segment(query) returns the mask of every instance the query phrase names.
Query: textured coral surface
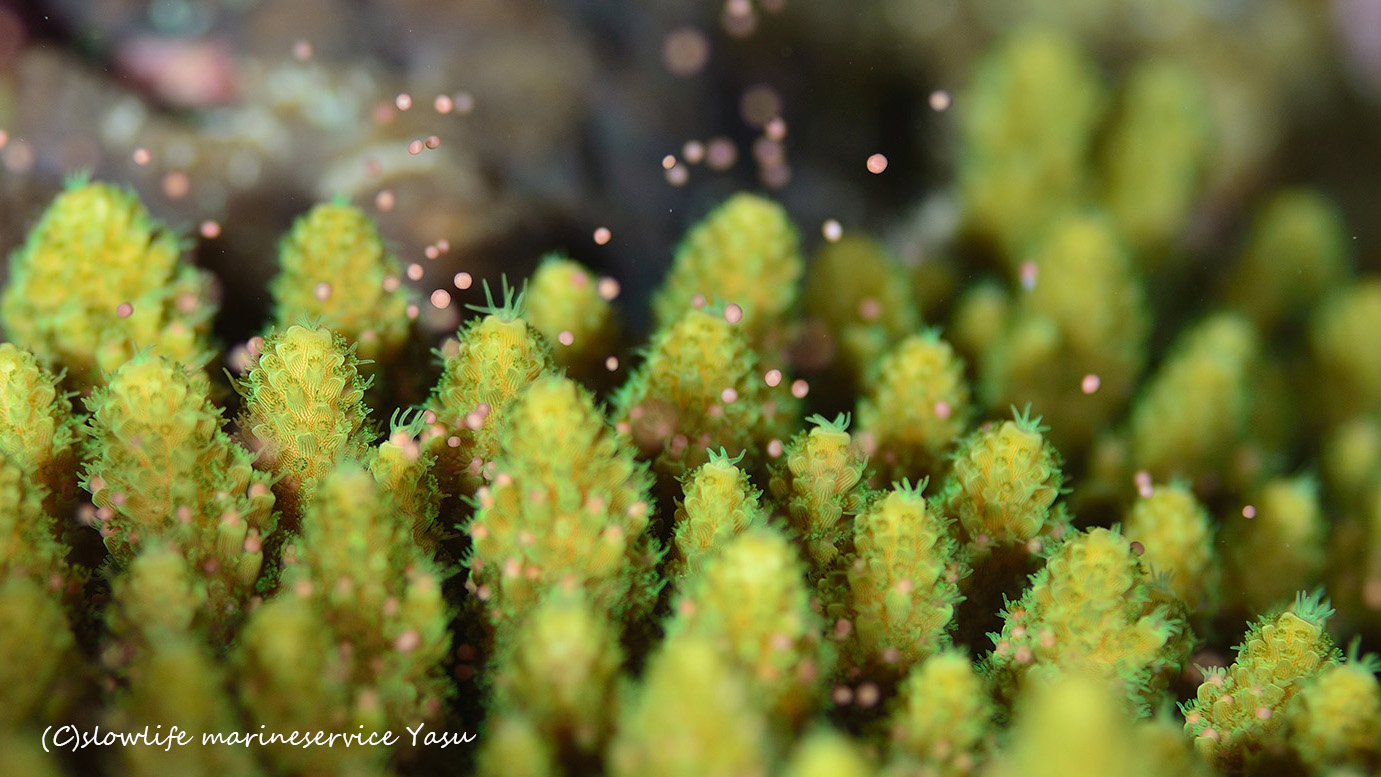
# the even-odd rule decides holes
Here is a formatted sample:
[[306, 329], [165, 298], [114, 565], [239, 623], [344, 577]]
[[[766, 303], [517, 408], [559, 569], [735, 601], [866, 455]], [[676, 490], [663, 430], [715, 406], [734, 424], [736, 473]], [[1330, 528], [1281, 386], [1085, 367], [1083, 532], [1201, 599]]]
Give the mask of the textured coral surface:
[[191, 776], [672, 775], [958, 777], [1374, 774], [1381, 763], [1381, 508], [1381, 191], [1381, 37], [1369, 0], [1270, 0], [1233, 4], [1066, 1], [501, 0], [115, 0], [0, 2], [0, 454], [0, 775]]

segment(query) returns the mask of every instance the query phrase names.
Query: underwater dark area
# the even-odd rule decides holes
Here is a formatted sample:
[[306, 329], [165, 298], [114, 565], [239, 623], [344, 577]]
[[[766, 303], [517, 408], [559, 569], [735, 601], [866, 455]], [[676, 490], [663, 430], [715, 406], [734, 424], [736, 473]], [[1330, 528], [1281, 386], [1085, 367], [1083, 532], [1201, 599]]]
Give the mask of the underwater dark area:
[[58, 0], [0, 0], [0, 664], [0, 775], [349, 777], [479, 775], [1011, 777], [1049, 775], [1376, 775], [1381, 763], [1381, 0]]

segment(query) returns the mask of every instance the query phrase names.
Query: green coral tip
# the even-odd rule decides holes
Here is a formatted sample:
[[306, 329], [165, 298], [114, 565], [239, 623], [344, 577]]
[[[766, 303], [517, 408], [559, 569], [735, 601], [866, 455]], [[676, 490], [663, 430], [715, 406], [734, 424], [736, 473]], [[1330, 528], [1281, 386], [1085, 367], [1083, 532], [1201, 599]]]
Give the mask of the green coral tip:
[[506, 321], [516, 320], [521, 316], [526, 292], [526, 280], [521, 289], [516, 289], [508, 284], [506, 274], [501, 276], [501, 304], [496, 304], [491, 288], [487, 280], [482, 280], [482, 285], [485, 295], [486, 301], [485, 305], [465, 304], [466, 308], [478, 313], [495, 316]]
[[847, 413], [841, 413], [832, 421], [826, 419], [823, 415], [815, 414], [807, 418], [806, 421], [825, 431], [844, 433], [846, 432], [851, 422], [851, 414]]
[[1320, 587], [1311, 592], [1297, 592], [1292, 608], [1295, 615], [1305, 621], [1320, 627], [1333, 615], [1335, 611], [1328, 599], [1325, 598], [1325, 590]]
[[418, 407], [396, 408], [389, 419], [390, 436], [401, 432], [411, 437], [418, 436], [427, 425], [425, 418], [425, 410]]
[[736, 465], [740, 463], [746, 454], [746, 449], [742, 450], [735, 456], [730, 456], [725, 447], [721, 446], [718, 451], [711, 449], [707, 449], [709, 463], [712, 464], [723, 462], [729, 465]]
[[908, 477], [893, 483], [894, 490], [909, 497], [917, 498], [921, 498], [930, 481], [930, 476], [922, 476], [913, 486]]
[[1018, 410], [1015, 405], [1009, 406], [1015, 422], [1022, 431], [1038, 434], [1043, 434], [1051, 429], [1043, 424], [1041, 416], [1032, 417], [1031, 413], [1032, 409], [1031, 403], [1028, 402], [1023, 410]]

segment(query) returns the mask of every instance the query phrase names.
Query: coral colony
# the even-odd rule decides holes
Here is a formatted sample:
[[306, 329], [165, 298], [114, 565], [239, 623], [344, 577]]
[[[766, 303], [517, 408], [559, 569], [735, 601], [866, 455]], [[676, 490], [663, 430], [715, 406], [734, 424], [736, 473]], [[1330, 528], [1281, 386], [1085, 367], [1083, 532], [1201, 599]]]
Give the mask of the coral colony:
[[1006, 279], [951, 283], [937, 306], [933, 266], [904, 267], [874, 238], [833, 225], [809, 262], [787, 209], [756, 192], [731, 195], [686, 233], [649, 308], [652, 332], [629, 352], [616, 281], [552, 253], [525, 283], [483, 278], [489, 299], [430, 357], [417, 324], [419, 300], [367, 214], [344, 200], [305, 211], [279, 244], [271, 321], [244, 347], [214, 341], [215, 282], [121, 184], [74, 177], [12, 256], [0, 314], [0, 775], [238, 775], [853, 775], [1368, 774], [1381, 767], [1381, 694], [1375, 657], [1338, 645], [1376, 626], [1381, 553], [1381, 280], [1351, 275], [1340, 215], [1326, 198], [1303, 188], [1271, 194], [1241, 238], [1228, 291], [1198, 317], [1173, 313], [1148, 280], [1173, 257], [1212, 162], [1206, 89], [1191, 66], [1160, 58], [1109, 84], [1082, 49], [1052, 33], [1021, 32], [996, 45], [955, 100], [962, 244], [988, 252]]

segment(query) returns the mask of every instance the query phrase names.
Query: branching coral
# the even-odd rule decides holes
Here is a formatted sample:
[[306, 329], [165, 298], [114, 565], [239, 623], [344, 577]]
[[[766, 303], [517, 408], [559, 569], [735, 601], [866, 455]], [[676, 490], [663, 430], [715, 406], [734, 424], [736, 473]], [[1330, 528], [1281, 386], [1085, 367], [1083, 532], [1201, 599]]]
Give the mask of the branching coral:
[[191, 562], [193, 573], [203, 579], [211, 605], [204, 610], [211, 625], [222, 635], [237, 620], [240, 608], [254, 590], [264, 566], [264, 542], [276, 528], [269, 477], [252, 468], [252, 455], [224, 433], [221, 412], [210, 403], [204, 376], [157, 354], [143, 353], [123, 364], [87, 401], [89, 412], [86, 466], [82, 484], [92, 494], [105, 543], [117, 564], [128, 564], [144, 545], [171, 544]]
[[595, 608], [631, 622], [647, 614], [661, 585], [651, 577], [662, 550], [650, 531], [649, 473], [618, 440], [587, 392], [568, 379], [554, 376], [539, 379], [512, 403], [502, 429], [493, 483], [477, 493], [478, 511], [466, 530], [473, 541], [468, 586], [484, 604], [491, 622], [502, 628], [515, 628], [554, 586], [573, 583], [584, 588]]
[[709, 461], [683, 477], [684, 498], [678, 501], [674, 519], [675, 523], [668, 574], [671, 579], [676, 580], [701, 572], [709, 559], [714, 557], [734, 537], [766, 520], [765, 512], [760, 502], [760, 493], [738, 465], [743, 455], [731, 458], [722, 447], [719, 452], [709, 451]]
[[280, 329], [312, 318], [346, 338], [366, 360], [387, 362], [397, 357], [410, 334], [412, 323], [406, 311], [411, 301], [409, 289], [402, 284], [402, 266], [385, 249], [376, 227], [360, 209], [339, 202], [318, 205], [295, 222], [291, 231], [284, 237], [279, 250], [280, 271], [270, 285]]
[[958, 580], [970, 571], [960, 558], [949, 520], [927, 504], [922, 494], [924, 483], [916, 487], [904, 482], [876, 498], [854, 523], [852, 559], [847, 569], [849, 610], [853, 615], [853, 647], [856, 663], [889, 666], [899, 673], [946, 645], [953, 612], [960, 599]]
[[[1109, 53], [1054, 29], [1025, 29], [988, 47], [969, 83], [933, 93], [923, 126], [956, 131], [956, 180], [897, 222], [873, 198], [811, 197], [834, 171], [799, 157], [827, 125], [796, 116], [773, 85], [743, 95], [763, 183], [783, 197], [685, 188], [690, 203], [719, 202], [685, 233], [661, 287], [626, 269], [628, 241], [547, 255], [521, 294], [505, 280], [467, 320], [452, 292], [437, 288], [421, 306], [411, 285], [487, 258], [440, 249], [444, 219], [413, 201], [379, 222], [389, 231], [420, 218], [434, 244], [405, 273], [365, 209], [339, 201], [310, 208], [282, 241], [267, 321], [217, 321], [241, 339], [228, 385], [210, 369], [213, 284], [130, 192], [80, 178], [56, 197], [12, 258], [0, 314], [0, 506], [0, 771], [377, 777], [473, 770], [488, 775], [866, 775], [952, 777], [1126, 772], [1143, 777], [1258, 771], [1278, 757], [1314, 773], [1377, 768], [1381, 696], [1372, 659], [1343, 660], [1323, 627], [1330, 610], [1318, 593], [1252, 623], [1230, 667], [1217, 666], [1242, 619], [1325, 577], [1340, 608], [1339, 631], [1373, 638], [1381, 623], [1381, 364], [1369, 343], [1381, 325], [1381, 280], [1352, 273], [1345, 209], [1312, 190], [1227, 189], [1218, 156], [1232, 153], [1221, 84], [1184, 51]], [[64, 719], [123, 729], [171, 723], [204, 731], [355, 733], [450, 728], [480, 732], [473, 753], [420, 747], [93, 749], [49, 765], [21, 746]], [[668, 156], [667, 180], [724, 170], [722, 140]], [[378, 131], [439, 120], [400, 94], [378, 111]], [[910, 185], [914, 155], [887, 140], [888, 186], [889, 197]], [[724, 25], [764, 22], [780, 3], [727, 3]], [[576, 207], [533, 233], [541, 241], [592, 215], [580, 198], [559, 199]], [[628, 344], [619, 341], [614, 274], [630, 289]], [[198, 179], [196, 196], [159, 205], [211, 210], [218, 192]], [[25, 146], [0, 132], [8, 172], [23, 166]], [[762, 27], [787, 38], [798, 31], [795, 7]], [[890, 1], [879, 18], [914, 24], [919, 13]], [[437, 334], [440, 379], [419, 362]], [[955, 9], [955, 19], [990, 15], [1001, 3]], [[822, 242], [792, 222], [825, 217]]]
[[14, 342], [33, 351], [49, 365], [66, 368], [74, 385], [85, 388], [93, 385], [146, 347], [186, 365], [201, 367], [211, 358], [210, 325], [216, 310], [211, 275], [182, 261], [180, 241], [154, 221], [139, 199], [129, 190], [76, 177], [46, 211], [42, 220], [29, 232], [28, 241], [12, 262], [12, 276], [0, 300], [0, 323]]
[[741, 310], [743, 327], [757, 346], [779, 340], [784, 317], [794, 303], [803, 266], [797, 233], [783, 206], [756, 195], [738, 194], [725, 201], [688, 232], [678, 249], [670, 272], [652, 305], [660, 327], [669, 326], [698, 304], [736, 305]]
[[1044, 568], [1035, 574], [1024, 596], [1006, 609], [1002, 633], [991, 635], [995, 645], [986, 667], [1003, 694], [1011, 696], [1026, 684], [1076, 670], [1104, 680], [1124, 698], [1129, 708], [1149, 712], [1161, 689], [1181, 666], [1191, 646], [1184, 606], [1162, 580], [1149, 574], [1128, 540], [1114, 531], [1098, 528], [1072, 535], [1053, 550]]
[[1253, 624], [1237, 649], [1236, 661], [1226, 669], [1210, 670], [1193, 700], [1183, 708], [1186, 733], [1191, 736], [1198, 751], [1221, 769], [1238, 770], [1257, 761], [1272, 747], [1285, 744], [1278, 736], [1286, 729], [1286, 707], [1309, 681], [1330, 665], [1338, 664], [1342, 657], [1323, 626], [1334, 611], [1320, 595], [1299, 594], [1291, 608], [1277, 614], [1265, 616]]
[[485, 469], [497, 454], [500, 442], [499, 433], [509, 406], [522, 389], [541, 375], [556, 368], [546, 339], [521, 316], [522, 298], [504, 284], [501, 303], [495, 304], [486, 284], [485, 289], [490, 304], [478, 310], [483, 314], [463, 328], [455, 345], [445, 352], [443, 374], [425, 405], [429, 427], [423, 433], [424, 450], [437, 459], [439, 487], [448, 492], [473, 493], [484, 481]]
[[256, 466], [274, 475], [278, 507], [294, 531], [298, 527], [303, 506], [312, 500], [319, 481], [341, 460], [361, 458], [372, 437], [363, 400], [367, 381], [360, 378], [358, 361], [343, 337], [326, 328], [295, 325], [269, 334], [252, 370], [238, 386], [246, 401], [238, 426], [249, 447], [257, 452]]

